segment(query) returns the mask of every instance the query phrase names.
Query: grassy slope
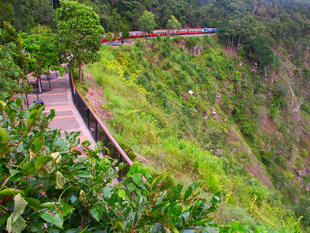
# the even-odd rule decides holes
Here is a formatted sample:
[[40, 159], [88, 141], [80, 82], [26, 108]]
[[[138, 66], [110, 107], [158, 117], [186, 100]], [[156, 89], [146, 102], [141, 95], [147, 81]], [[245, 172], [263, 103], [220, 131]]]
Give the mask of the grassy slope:
[[[198, 38], [176, 39], [172, 42], [166, 41], [139, 42], [132, 46], [117, 48], [105, 47], [101, 52], [102, 60], [88, 67], [87, 71], [96, 79], [97, 85], [87, 83], [94, 88], [102, 89], [105, 101], [101, 107], [112, 115], [112, 119], [105, 119], [108, 126], [118, 140], [130, 146], [155, 173], [171, 171], [175, 180], [186, 184], [189, 180], [202, 179], [206, 196], [217, 191], [225, 191], [224, 201], [216, 217], [221, 223], [228, 223], [235, 219], [250, 226], [271, 224], [274, 228], [279, 229], [284, 226], [291, 227], [293, 223], [292, 213], [286, 210], [281, 201], [282, 197], [272, 184], [275, 175], [270, 175], [268, 147], [273, 142], [268, 135], [274, 133], [282, 134], [272, 120], [265, 116], [269, 114], [269, 109], [266, 86], [261, 77], [252, 72], [246, 65], [228, 57], [216, 40], [206, 37], [200, 42]], [[275, 117], [278, 117], [279, 108], [275, 108]], [[283, 169], [287, 175], [294, 179], [291, 173]], [[271, 169], [277, 173], [279, 166]], [[188, 93], [192, 90], [193, 94]]]

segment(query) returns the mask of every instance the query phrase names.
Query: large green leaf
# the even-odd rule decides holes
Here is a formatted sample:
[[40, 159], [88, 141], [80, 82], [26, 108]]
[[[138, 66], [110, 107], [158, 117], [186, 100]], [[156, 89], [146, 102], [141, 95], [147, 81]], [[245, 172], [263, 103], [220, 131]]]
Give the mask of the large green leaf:
[[44, 165], [53, 159], [52, 157], [48, 156], [41, 156], [37, 158], [35, 162], [35, 171], [39, 171]]
[[143, 175], [140, 173], [134, 173], [132, 176], [132, 178], [135, 183], [135, 184], [139, 185], [142, 181], [142, 179]]
[[170, 201], [175, 201], [179, 199], [181, 192], [183, 188], [183, 185], [179, 184], [178, 185], [177, 184], [171, 192], [169, 196], [170, 197]]
[[90, 212], [93, 218], [98, 222], [99, 222], [101, 217], [103, 213], [103, 208], [102, 206], [97, 204], [98, 205], [96, 205], [90, 209]]
[[177, 203], [178, 202], [176, 202], [172, 203], [169, 207], [169, 214], [170, 216], [174, 223], [175, 221], [176, 223], [177, 218], [182, 214], [182, 205]]
[[159, 176], [157, 176], [152, 182], [150, 186], [150, 190], [152, 191], [156, 190], [158, 184], [161, 180], [161, 177]]
[[23, 231], [26, 227], [26, 225], [25, 221], [21, 216], [23, 213], [28, 203], [24, 199], [21, 195], [22, 194], [17, 194], [14, 198], [14, 208], [13, 212], [7, 220], [6, 230], [10, 233], [19, 233]]
[[46, 221], [56, 226], [61, 229], [63, 229], [63, 225], [64, 221], [62, 214], [58, 211], [56, 213], [52, 213], [45, 211], [40, 213], [40, 217]]
[[4, 155], [8, 153], [9, 149], [8, 144], [8, 134], [6, 130], [0, 127], [0, 155]]
[[121, 198], [125, 198], [126, 194], [125, 190], [124, 189], [120, 189], [118, 192], [118, 196]]
[[199, 186], [201, 182], [199, 181], [196, 182], [189, 186], [185, 192], [184, 197], [184, 202], [188, 199]]
[[82, 178], [92, 178], [92, 175], [88, 172], [90, 171], [84, 170], [78, 170], [75, 175]]
[[136, 189], [136, 187], [134, 183], [129, 183], [127, 186], [127, 188], [130, 194], [132, 192]]
[[44, 144], [45, 140], [43, 137], [39, 136], [37, 136], [33, 141], [32, 145], [34, 146], [34, 151], [39, 152]]
[[41, 204], [40, 203], [37, 199], [31, 198], [25, 198], [25, 200], [29, 203], [27, 204], [33, 208], [33, 209], [38, 210], [41, 208]]
[[20, 190], [11, 188], [7, 188], [9, 189], [5, 189], [0, 192], [0, 198], [3, 197], [10, 195], [15, 195], [19, 193], [22, 193], [20, 194], [24, 195], [24, 192]]
[[32, 161], [26, 163], [22, 166], [21, 170], [25, 175], [30, 176], [28, 175], [33, 175], [34, 173], [34, 169], [35, 171], [34, 165]]

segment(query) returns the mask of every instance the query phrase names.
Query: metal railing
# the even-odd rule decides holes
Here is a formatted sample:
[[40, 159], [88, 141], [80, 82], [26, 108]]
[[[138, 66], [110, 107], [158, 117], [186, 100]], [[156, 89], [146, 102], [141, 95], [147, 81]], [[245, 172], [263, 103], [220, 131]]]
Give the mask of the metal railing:
[[103, 150], [103, 154], [111, 156], [113, 158], [118, 159], [120, 163], [123, 161], [130, 166], [134, 163], [131, 160], [123, 150], [98, 117], [77, 89], [74, 84], [73, 77], [72, 73], [69, 73], [70, 85], [72, 94], [73, 102], [80, 114], [82, 118], [89, 130], [92, 136], [96, 142], [101, 141], [106, 149]]

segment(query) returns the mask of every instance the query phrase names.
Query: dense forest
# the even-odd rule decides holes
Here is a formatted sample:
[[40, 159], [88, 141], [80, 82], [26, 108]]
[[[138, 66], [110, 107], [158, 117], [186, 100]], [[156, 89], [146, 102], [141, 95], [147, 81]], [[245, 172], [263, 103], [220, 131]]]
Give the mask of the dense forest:
[[[114, 232], [219, 232], [310, 232], [310, 23], [310, 2], [305, 0], [90, 0], [67, 1], [49, 0], [0, 0], [0, 169], [1, 173], [0, 202], [0, 224], [9, 232], [20, 232], [25, 229], [30, 232], [59, 232], [64, 229], [68, 232], [95, 232], [99, 231]], [[72, 55], [69, 68], [80, 82], [76, 85], [98, 112], [104, 112], [102, 118], [122, 145], [132, 148], [138, 161], [144, 164], [147, 168], [138, 163], [130, 170], [124, 181], [131, 194], [126, 195], [122, 185], [113, 186], [112, 181], [117, 175], [118, 166], [112, 170], [112, 162], [98, 158], [100, 149], [91, 150], [86, 144], [80, 145], [75, 134], [68, 135], [63, 139], [59, 132], [46, 130], [55, 113], [42, 117], [43, 109], [34, 105], [28, 110], [22, 110], [22, 99], [10, 100], [14, 93], [31, 93], [26, 74], [31, 73], [38, 78], [49, 69], [64, 72], [63, 64], [68, 54]], [[219, 32], [212, 36], [181, 38], [155, 38], [151, 40], [138, 40], [135, 44], [117, 47], [103, 46], [99, 43], [102, 34], [107, 33], [111, 39], [120, 32], [135, 30], [148, 31], [150, 24], [152, 28], [216, 27]], [[71, 40], [75, 30], [87, 32], [94, 43]], [[76, 147], [82, 147], [89, 160], [79, 161], [75, 167], [70, 169], [79, 154]], [[102, 104], [92, 103], [92, 90], [102, 93]], [[70, 7], [79, 9], [71, 16]], [[142, 175], [148, 179], [146, 183], [141, 182]], [[171, 172], [171, 178], [160, 176]], [[95, 198], [97, 193], [104, 193], [103, 197]], [[84, 65], [88, 74], [83, 77]], [[118, 211], [112, 211], [109, 206], [113, 206]], [[101, 178], [106, 180], [100, 186]], [[121, 213], [127, 213], [126, 220]]]
[[[176, 19], [180, 23], [183, 28], [190, 27], [218, 27], [221, 31], [221, 38], [230, 48], [230, 50], [236, 49], [242, 54], [244, 54], [262, 70], [267, 66], [273, 66], [276, 70], [278, 62], [272, 50], [281, 45], [291, 57], [298, 69], [297, 71], [299, 76], [305, 76], [310, 71], [303, 64], [307, 57], [309, 38], [310, 25], [309, 20], [310, 3], [306, 0], [287, 1], [275, 0], [271, 1], [267, 0], [254, 1], [236, 0], [231, 1], [227, 0], [205, 1], [192, 0], [192, 1], [179, 0], [159, 1], [135, 1], [113, 0], [109, 1], [101, 0], [80, 0], [79, 2], [91, 6], [99, 16], [101, 24], [106, 32], [115, 32], [141, 29], [141, 24], [139, 20], [145, 11], [150, 11], [155, 15], [156, 28], [169, 28], [169, 22], [172, 17]], [[0, 22], [9, 21], [16, 29], [28, 32], [30, 29], [39, 24], [48, 25], [54, 30], [56, 26], [54, 20], [55, 10], [61, 3], [57, 0], [33, 0], [29, 1], [19, 0], [15, 0], [14, 4], [10, 1], [1, 0], [0, 12]]]

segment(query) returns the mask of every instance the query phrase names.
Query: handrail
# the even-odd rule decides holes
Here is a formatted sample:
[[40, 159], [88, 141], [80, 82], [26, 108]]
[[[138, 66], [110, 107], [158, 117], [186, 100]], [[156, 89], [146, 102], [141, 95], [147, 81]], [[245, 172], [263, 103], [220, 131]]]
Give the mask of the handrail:
[[105, 133], [117, 150], [121, 155], [124, 160], [128, 164], [131, 166], [133, 163], [123, 150], [119, 145], [115, 139], [110, 133], [96, 114], [92, 109], [84, 98], [75, 86], [72, 75], [73, 74], [69, 73], [69, 77], [72, 85], [73, 90], [77, 93], [87, 108], [94, 118], [101, 128]]

